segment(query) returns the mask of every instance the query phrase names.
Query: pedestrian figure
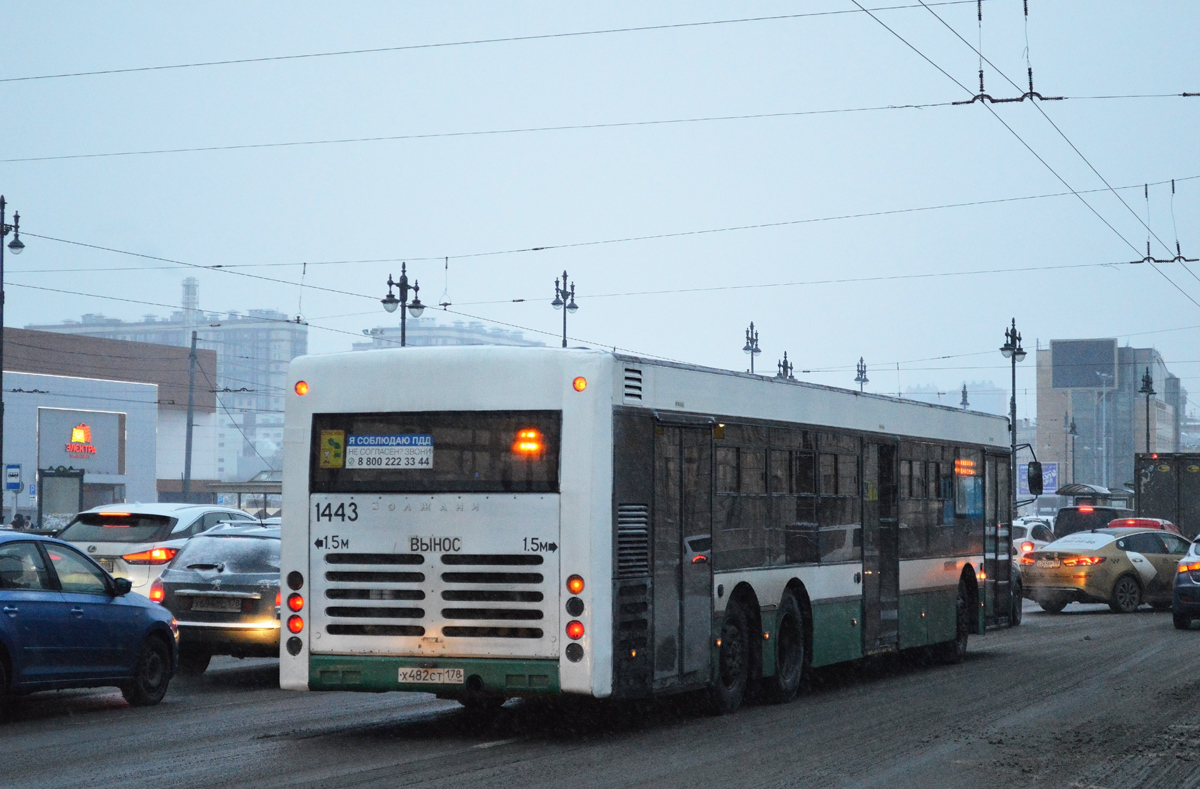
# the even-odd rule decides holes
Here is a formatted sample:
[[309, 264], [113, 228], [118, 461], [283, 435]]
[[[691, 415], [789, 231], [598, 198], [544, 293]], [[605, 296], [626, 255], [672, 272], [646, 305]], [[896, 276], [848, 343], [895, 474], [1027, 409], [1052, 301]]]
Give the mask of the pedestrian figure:
[[11, 528], [15, 530], [24, 530], [26, 527], [25, 515], [18, 513], [15, 514], [11, 523]]

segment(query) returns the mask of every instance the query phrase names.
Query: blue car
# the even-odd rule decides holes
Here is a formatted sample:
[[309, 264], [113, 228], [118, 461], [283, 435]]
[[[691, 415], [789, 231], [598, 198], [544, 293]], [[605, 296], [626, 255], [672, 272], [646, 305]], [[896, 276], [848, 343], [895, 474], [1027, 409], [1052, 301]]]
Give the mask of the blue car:
[[1175, 577], [1172, 605], [1174, 624], [1176, 628], [1184, 630], [1190, 629], [1193, 620], [1200, 617], [1200, 537], [1197, 537], [1192, 543], [1187, 552], [1180, 561]]
[[178, 647], [177, 627], [170, 612], [131, 590], [129, 579], [114, 579], [84, 553], [59, 540], [16, 532], [0, 532], [0, 705], [5, 695], [19, 695], [42, 690], [116, 685], [132, 706], [155, 705], [163, 698], [177, 665]]

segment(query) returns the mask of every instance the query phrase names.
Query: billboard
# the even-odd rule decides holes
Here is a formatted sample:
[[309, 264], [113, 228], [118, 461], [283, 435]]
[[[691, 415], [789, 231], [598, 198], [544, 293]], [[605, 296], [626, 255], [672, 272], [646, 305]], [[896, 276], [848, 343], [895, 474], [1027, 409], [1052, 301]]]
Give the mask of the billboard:
[[121, 475], [125, 473], [125, 425], [126, 417], [124, 413], [51, 408], [38, 408], [38, 467], [43, 470], [61, 467], [78, 469], [95, 474]]
[[1092, 340], [1051, 340], [1052, 370], [1052, 388], [1099, 388], [1110, 389], [1116, 386], [1117, 339], [1096, 339]]
[[[1043, 495], [1050, 495], [1056, 493], [1058, 485], [1058, 464], [1053, 462], [1042, 463]], [[1018, 463], [1018, 496], [1031, 496], [1028, 484], [1028, 463]]]

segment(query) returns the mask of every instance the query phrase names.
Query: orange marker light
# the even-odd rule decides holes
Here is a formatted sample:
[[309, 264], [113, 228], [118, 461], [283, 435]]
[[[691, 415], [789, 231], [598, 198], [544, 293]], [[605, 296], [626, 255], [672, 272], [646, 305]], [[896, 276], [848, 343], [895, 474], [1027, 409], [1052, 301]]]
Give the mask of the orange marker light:
[[578, 640], [583, 637], [585, 630], [584, 625], [575, 619], [567, 624], [566, 629], [567, 636], [573, 640]]
[[300, 633], [304, 627], [304, 621], [300, 616], [294, 615], [289, 618], [287, 624], [288, 630], [294, 634]]
[[287, 600], [288, 608], [294, 612], [299, 612], [304, 607], [304, 599], [299, 593], [292, 593]]
[[568, 591], [572, 594], [577, 595], [581, 593], [585, 587], [584, 579], [578, 575], [572, 575], [567, 579], [566, 586]]
[[305, 381], [301, 380], [296, 383], [294, 388], [297, 395], [303, 396], [307, 394], [309, 390], [309, 386]]
[[587, 382], [586, 378], [582, 377], [576, 377], [573, 381], [573, 388], [577, 391], [581, 392], [585, 390], [587, 386]]
[[518, 431], [512, 447], [513, 454], [527, 456], [532, 456], [540, 454], [543, 450], [543, 437], [540, 431], [535, 428], [525, 428]]

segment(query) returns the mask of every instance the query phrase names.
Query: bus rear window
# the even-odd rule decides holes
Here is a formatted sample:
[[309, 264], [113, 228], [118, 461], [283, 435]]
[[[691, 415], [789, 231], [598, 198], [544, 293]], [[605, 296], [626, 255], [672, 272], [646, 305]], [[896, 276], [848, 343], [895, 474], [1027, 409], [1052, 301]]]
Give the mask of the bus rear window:
[[561, 411], [460, 411], [353, 414], [314, 414], [310, 466], [311, 491], [317, 493], [360, 492], [399, 492], [422, 493], [455, 492], [558, 492], [559, 479]]

